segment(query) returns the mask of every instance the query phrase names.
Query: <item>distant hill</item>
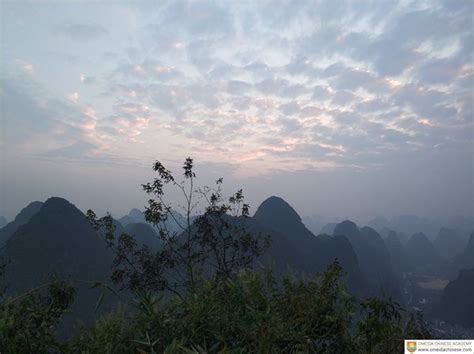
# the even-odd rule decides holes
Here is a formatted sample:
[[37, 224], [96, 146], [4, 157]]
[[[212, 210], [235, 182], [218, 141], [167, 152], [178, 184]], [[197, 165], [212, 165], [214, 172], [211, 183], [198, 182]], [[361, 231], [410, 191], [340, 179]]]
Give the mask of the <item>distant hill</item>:
[[0, 229], [4, 227], [8, 222], [6, 218], [2, 216], [0, 216]]
[[125, 227], [131, 223], [144, 223], [146, 222], [145, 217], [143, 212], [136, 208], [134, 208], [130, 210], [129, 214], [124, 216], [117, 220]]
[[[144, 222], [136, 222], [130, 218], [133, 222], [126, 223], [126, 227], [122, 226], [122, 223], [115, 219], [112, 219], [113, 224], [114, 228], [114, 237], [117, 239], [124, 233], [128, 234], [134, 237], [139, 248], [145, 245], [149, 247], [154, 250], [158, 249], [160, 241], [157, 231], [148, 223]], [[105, 228], [99, 230], [99, 234], [103, 240], [106, 232]], [[124, 218], [129, 218], [129, 216], [125, 216]], [[119, 219], [123, 221], [123, 218]]]
[[304, 224], [313, 234], [317, 235], [322, 232], [321, 231], [321, 230], [327, 223], [323, 217], [318, 215], [314, 215], [310, 216], [303, 217], [302, 220]]
[[461, 252], [465, 246], [468, 238], [462, 235], [459, 231], [452, 229], [444, 227], [440, 229], [436, 238], [433, 242], [433, 244], [438, 253], [446, 258], [451, 258]]
[[[381, 229], [371, 226], [372, 227], [378, 232], [383, 239], [386, 239], [390, 234], [391, 233], [396, 231], [386, 227], [381, 228]], [[402, 242], [401, 234], [402, 236], [402, 233], [396, 232], [399, 239], [402, 243], [407, 241], [406, 240], [405, 238]]]
[[[12, 294], [26, 291], [47, 281], [52, 273], [58, 273], [72, 280], [78, 288], [76, 299], [71, 309], [71, 316], [66, 316], [63, 330], [67, 332], [72, 331], [78, 319], [89, 324], [95, 318], [94, 307], [101, 290], [89, 290], [94, 281], [108, 282], [110, 277], [110, 271], [112, 256], [102, 240], [88, 222], [83, 213], [65, 199], [54, 197], [47, 200], [28, 222], [18, 227], [6, 244], [6, 255], [11, 261], [6, 270], [6, 279], [10, 286], [8, 290]], [[108, 306], [105, 300], [104, 309]]]
[[125, 227], [129, 224], [137, 222], [137, 221], [133, 219], [133, 218], [128, 215], [126, 215], [116, 220], [122, 225], [120, 226]]
[[391, 225], [391, 224], [385, 217], [381, 216], [378, 216], [368, 222], [367, 225], [373, 228], [379, 232], [380, 234], [382, 230], [385, 229], [390, 229]]
[[435, 274], [439, 272], [443, 264], [442, 260], [434, 246], [432, 242], [428, 239], [426, 235], [422, 233], [415, 233], [408, 241], [406, 248], [408, 255], [412, 261], [413, 269], [418, 272], [424, 273]]
[[397, 273], [401, 274], [410, 271], [412, 267], [411, 264], [411, 260], [405, 248], [400, 239], [399, 235], [395, 231], [390, 231], [387, 237], [384, 241], [387, 248], [390, 254], [390, 258], [393, 268]]
[[[173, 210], [171, 215], [169, 215], [168, 219], [165, 224], [167, 229], [171, 233], [180, 233], [183, 231], [182, 227], [187, 227], [187, 220], [183, 215], [178, 212]], [[138, 223], [147, 224], [145, 217], [144, 212], [136, 208], [132, 208], [129, 214], [118, 219], [122, 226], [125, 227], [133, 223]], [[191, 223], [195, 219], [194, 215], [191, 219]], [[150, 223], [149, 226], [153, 227]], [[155, 231], [159, 231], [156, 228]]]
[[400, 283], [392, 267], [390, 259], [390, 254], [381, 236], [372, 228], [367, 226], [359, 229], [354, 222], [347, 220], [337, 224], [334, 230], [334, 235], [343, 235], [347, 237], [353, 246], [358, 259], [363, 274], [368, 283], [369, 289], [368, 295], [375, 296], [390, 296], [401, 301]]
[[153, 250], [158, 250], [160, 243], [159, 237], [157, 233], [149, 224], [145, 223], [130, 223], [125, 228], [125, 232], [134, 237], [139, 247], [146, 246]]
[[336, 227], [337, 223], [329, 223], [325, 225], [324, 225], [320, 231], [321, 234], [333, 235], [335, 227]]
[[391, 222], [392, 226], [392, 229], [409, 234], [420, 232], [424, 233], [429, 239], [434, 239], [438, 232], [441, 226], [438, 222], [424, 218], [419, 217], [414, 215], [403, 215], [392, 218]]
[[449, 220], [449, 224], [463, 232], [465, 232], [469, 234], [474, 228], [474, 216], [471, 215], [471, 217], [467, 218], [463, 216], [459, 216], [453, 217]]
[[267, 256], [275, 262], [275, 267], [283, 271], [289, 268], [299, 272], [303, 272], [311, 276], [326, 269], [336, 258], [349, 274], [349, 285], [353, 291], [360, 292], [365, 286], [356, 255], [349, 241], [344, 237], [317, 237], [307, 229], [294, 209], [283, 199], [274, 196], [264, 200], [252, 218], [270, 231], [272, 238], [272, 244]]
[[424, 218], [419, 217], [415, 215], [400, 215], [393, 217], [389, 220], [383, 217], [379, 216], [368, 222], [368, 225], [375, 229], [379, 234], [384, 235], [387, 233], [383, 230], [392, 230], [401, 233], [411, 235], [415, 233], [422, 232], [429, 237], [428, 238], [433, 240], [436, 236], [441, 226], [438, 222]]
[[449, 283], [444, 290], [440, 308], [442, 318], [451, 323], [461, 325], [467, 327], [474, 327], [474, 268], [470, 269], [461, 270], [457, 278]]
[[[114, 229], [114, 237], [117, 238], [122, 234], [125, 233], [125, 229], [120, 222], [115, 219], [112, 218], [112, 222]], [[105, 239], [106, 233], [107, 231], [105, 227], [101, 228], [97, 232], [99, 236], [105, 243]]]
[[41, 201], [36, 201], [31, 203], [20, 211], [13, 221], [9, 223], [0, 230], [0, 248], [4, 246], [7, 241], [15, 232], [19, 227], [27, 223], [31, 218], [34, 215], [39, 211], [43, 204]]
[[458, 270], [465, 269], [474, 268], [474, 230], [470, 235], [469, 239], [466, 246], [465, 247], [462, 252], [459, 253], [454, 259], [453, 263], [456, 271]]

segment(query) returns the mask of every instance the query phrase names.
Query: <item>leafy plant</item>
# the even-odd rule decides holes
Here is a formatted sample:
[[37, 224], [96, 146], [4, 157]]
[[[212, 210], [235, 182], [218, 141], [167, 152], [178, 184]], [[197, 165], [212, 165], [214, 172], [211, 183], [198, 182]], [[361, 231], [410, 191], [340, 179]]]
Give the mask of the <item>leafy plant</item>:
[[13, 297], [5, 297], [0, 304], [0, 347], [2, 352], [11, 353], [43, 353], [53, 351], [63, 351], [63, 346], [56, 340], [55, 333], [55, 329], [63, 315], [74, 299], [75, 291], [71, 284], [59, 278], [53, 278], [50, 282], [35, 288], [23, 294]]

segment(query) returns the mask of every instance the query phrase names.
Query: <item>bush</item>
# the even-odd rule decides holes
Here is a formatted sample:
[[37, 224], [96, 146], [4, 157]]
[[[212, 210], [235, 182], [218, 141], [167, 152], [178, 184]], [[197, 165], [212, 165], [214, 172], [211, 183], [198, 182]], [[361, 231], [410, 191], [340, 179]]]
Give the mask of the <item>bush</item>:
[[72, 302], [74, 298], [75, 290], [68, 282], [56, 278], [49, 283], [38, 287], [26, 293], [14, 298], [3, 298], [0, 304], [0, 348], [1, 352], [10, 353], [42, 353], [54, 351], [62, 351], [66, 348], [57, 342], [55, 335], [55, 329], [66, 310]]
[[403, 347], [403, 339], [413, 322], [408, 326], [403, 323], [401, 310], [396, 303], [374, 299], [359, 302], [347, 293], [342, 270], [337, 262], [313, 281], [304, 281], [287, 277], [278, 284], [270, 271], [259, 273], [247, 270], [241, 272], [238, 276], [223, 283], [210, 280], [203, 283], [192, 296], [180, 297], [176, 296], [168, 300], [144, 292], [136, 302], [136, 311], [127, 316], [122, 313], [107, 316], [85, 331], [75, 342], [73, 350], [85, 353], [111, 352], [118, 353], [140, 352], [153, 353], [170, 352], [177, 353], [285, 353], [294, 352], [317, 353], [398, 353]]

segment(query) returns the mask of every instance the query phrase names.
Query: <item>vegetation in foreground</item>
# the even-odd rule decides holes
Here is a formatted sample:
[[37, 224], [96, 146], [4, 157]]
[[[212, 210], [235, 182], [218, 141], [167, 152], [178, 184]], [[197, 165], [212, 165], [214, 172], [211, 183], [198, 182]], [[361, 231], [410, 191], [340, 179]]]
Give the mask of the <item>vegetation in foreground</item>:
[[403, 338], [429, 338], [430, 334], [419, 316], [406, 317], [396, 303], [375, 299], [359, 301], [346, 292], [342, 276], [344, 271], [335, 262], [328, 270], [320, 275], [313, 281], [298, 280], [287, 277], [279, 285], [271, 272], [261, 273], [243, 271], [225, 282], [207, 281], [185, 299], [175, 296], [165, 299], [149, 292], [137, 295], [133, 308], [128, 311], [120, 310], [100, 318], [97, 323], [66, 343], [60, 344], [55, 337], [55, 327], [71, 302], [74, 291], [70, 285], [60, 280], [54, 280], [43, 295], [43, 289], [37, 289], [18, 298], [4, 300], [0, 306], [0, 345], [6, 353], [32, 353], [55, 352], [94, 353], [283, 353], [291, 352], [324, 353], [398, 353], [403, 349]]
[[[220, 187], [222, 180], [218, 180], [216, 189], [194, 189], [193, 161], [187, 158], [183, 167], [185, 182], [176, 182], [173, 175], [158, 162], [153, 167], [159, 176], [151, 183], [144, 185], [145, 191], [153, 195], [146, 213], [147, 220], [160, 229], [161, 247], [155, 252], [145, 246], [139, 247], [128, 234], [116, 236], [111, 216], [97, 219], [92, 211], [87, 214], [91, 222], [104, 236], [115, 255], [112, 280], [134, 295], [130, 304], [99, 319], [93, 326], [84, 328], [80, 334], [62, 343], [56, 338], [56, 329], [74, 298], [74, 287], [62, 279], [53, 279], [51, 283], [14, 298], [3, 297], [0, 306], [0, 348], [6, 353], [41, 353], [45, 352], [100, 353], [284, 353], [292, 352], [315, 353], [397, 353], [403, 350], [403, 338], [430, 338], [430, 333], [426, 329], [420, 316], [406, 314], [394, 301], [371, 298], [360, 300], [347, 293], [344, 271], [336, 260], [325, 272], [312, 279], [303, 279], [297, 276], [276, 277], [270, 269], [256, 270], [255, 261], [267, 248], [269, 240], [261, 235], [253, 235], [244, 228], [248, 210], [240, 190], [228, 199], [223, 199]], [[166, 230], [166, 219], [173, 216], [171, 208], [164, 198], [164, 187], [167, 183], [182, 190], [187, 204], [186, 218], [181, 233], [171, 233]], [[196, 220], [191, 220], [196, 192], [207, 202], [206, 208]]]

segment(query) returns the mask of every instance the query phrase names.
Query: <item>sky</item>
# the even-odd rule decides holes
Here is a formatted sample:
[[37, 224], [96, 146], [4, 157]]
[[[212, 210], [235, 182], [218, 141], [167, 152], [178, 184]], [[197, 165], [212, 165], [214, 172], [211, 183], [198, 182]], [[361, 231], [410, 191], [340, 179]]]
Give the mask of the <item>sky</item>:
[[[413, 214], [433, 218], [460, 215], [474, 217], [473, 38], [474, 2], [465, 0], [439, 1], [225, 1], [215, 2], [63, 1], [1, 1], [0, 122], [0, 214], [10, 219], [30, 201], [61, 195], [84, 210], [90, 208], [120, 216], [133, 207], [143, 207], [147, 199], [139, 185], [152, 179], [151, 164], [158, 159], [176, 173], [186, 156], [194, 157], [199, 181], [203, 185], [223, 176], [227, 192], [242, 188], [253, 212], [264, 198], [279, 194], [302, 215], [338, 216], [366, 220], [377, 215]], [[170, 201], [177, 197], [170, 191]]]

